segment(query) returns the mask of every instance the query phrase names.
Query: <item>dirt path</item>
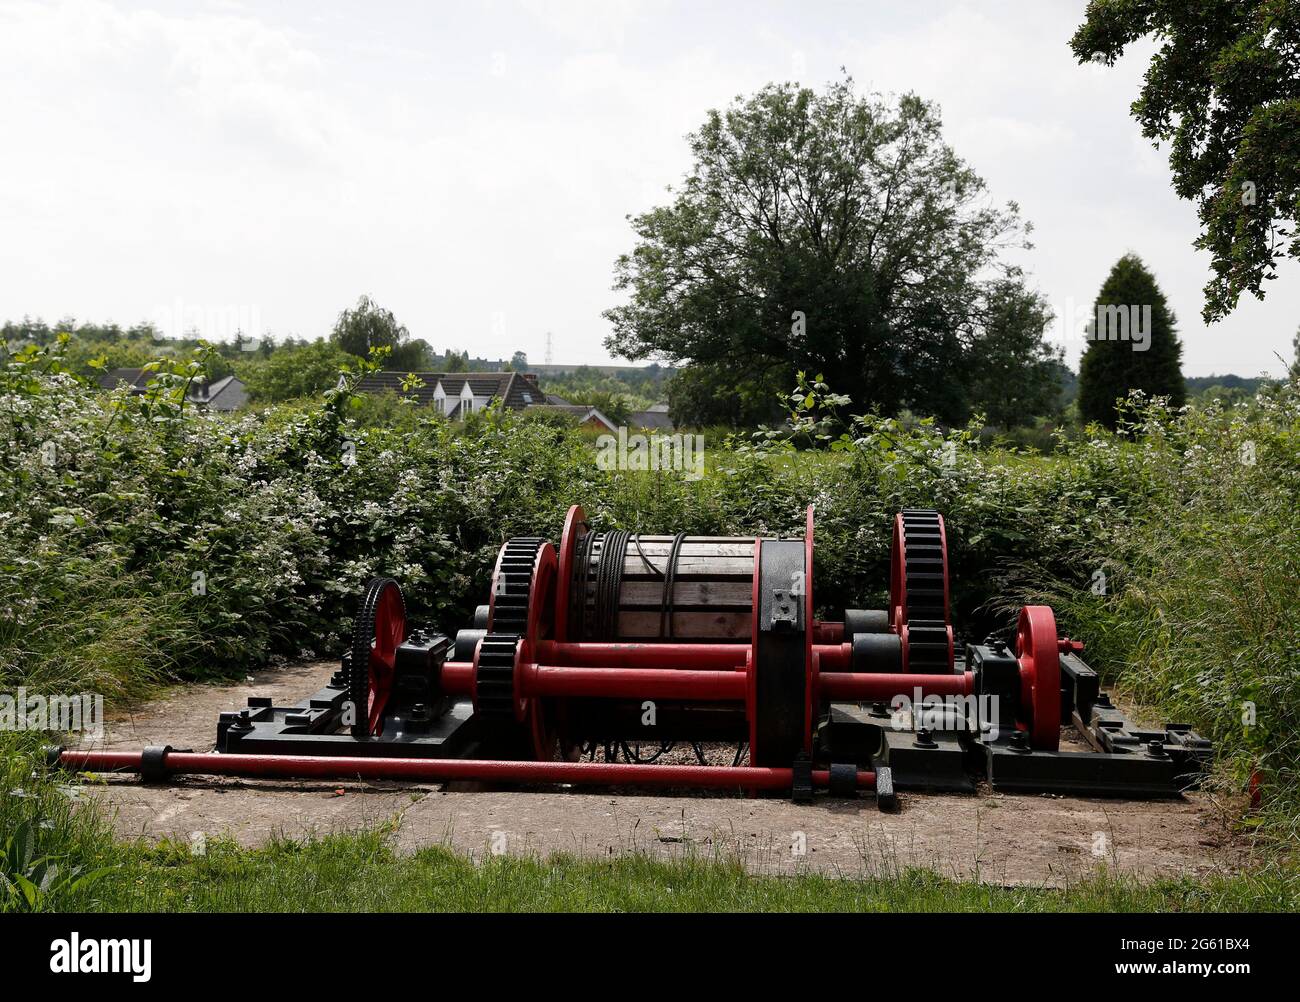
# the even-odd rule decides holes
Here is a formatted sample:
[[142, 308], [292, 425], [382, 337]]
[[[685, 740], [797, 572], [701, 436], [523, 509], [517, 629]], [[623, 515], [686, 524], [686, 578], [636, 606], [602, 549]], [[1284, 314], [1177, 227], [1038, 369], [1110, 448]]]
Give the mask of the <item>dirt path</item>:
[[[807, 868], [851, 877], [922, 865], [949, 876], [1015, 884], [1064, 885], [1103, 867], [1142, 877], [1200, 876], [1235, 869], [1244, 857], [1208, 796], [1197, 794], [1176, 802], [1148, 802], [980, 793], [975, 796], [903, 794], [900, 814], [882, 815], [870, 799], [796, 806], [786, 800], [626, 795], [590, 792], [466, 791], [433, 785], [258, 781], [189, 777], [166, 787], [144, 787], [124, 779], [82, 785], [81, 792], [107, 806], [117, 832], [129, 837], [191, 839], [197, 833], [228, 836], [252, 846], [277, 833], [296, 838], [397, 819], [396, 844], [402, 852], [437, 843], [480, 857], [494, 850], [545, 855], [558, 851], [601, 857], [635, 850], [669, 858], [686, 853], [738, 857], [755, 872], [794, 873]], [[133, 748], [160, 743], [201, 751], [212, 749], [218, 712], [243, 707], [251, 694], [294, 700], [324, 685], [334, 666], [318, 662], [265, 672], [243, 685], [225, 687], [187, 686], [110, 723], [97, 747]]]

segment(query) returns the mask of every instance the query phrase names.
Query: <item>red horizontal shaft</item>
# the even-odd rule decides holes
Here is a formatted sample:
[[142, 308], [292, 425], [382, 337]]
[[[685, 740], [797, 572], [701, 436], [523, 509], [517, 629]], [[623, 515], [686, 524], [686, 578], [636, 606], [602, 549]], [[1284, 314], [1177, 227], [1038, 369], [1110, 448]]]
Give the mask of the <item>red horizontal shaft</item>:
[[446, 695], [469, 697], [473, 694], [474, 676], [474, 667], [472, 663], [462, 662], [445, 662], [440, 669], [439, 686]]
[[[608, 666], [577, 667], [523, 664], [519, 673], [520, 695], [528, 697], [613, 698], [715, 701], [744, 701], [746, 693], [746, 673], [732, 669], [712, 671], [677, 669], [624, 668]], [[472, 664], [449, 662], [442, 666], [441, 690], [451, 696], [470, 697], [473, 691], [474, 668]]]
[[[203, 774], [259, 778], [392, 779], [438, 782], [459, 780], [610, 785], [627, 784], [678, 787], [784, 790], [792, 786], [792, 769], [687, 765], [636, 765], [621, 763], [581, 763], [478, 760], [266, 755], [169, 752], [164, 758], [163, 769], [169, 775]], [[63, 751], [59, 764], [71, 770], [98, 772], [139, 772], [143, 755], [139, 752], [95, 752]], [[863, 770], [857, 773], [858, 788], [875, 789], [875, 772]], [[814, 786], [829, 786], [829, 771], [813, 770]]]
[[676, 642], [654, 643], [621, 643], [587, 642], [563, 643], [543, 640], [536, 648], [536, 658], [541, 663], [554, 666], [718, 670], [744, 670], [749, 643], [720, 643], [692, 644]]
[[814, 643], [831, 645], [843, 643], [844, 639], [844, 622], [832, 622], [816, 621], [814, 625]]
[[918, 690], [922, 696], [970, 696], [974, 690], [974, 677], [972, 672], [948, 675], [847, 673], [823, 673], [819, 677], [820, 693], [823, 698], [851, 701], [888, 701], [899, 694], [913, 699]]
[[743, 701], [746, 695], [747, 679], [745, 674], [734, 670], [704, 671], [681, 669], [620, 668], [607, 666], [578, 668], [545, 665], [525, 664], [520, 672], [522, 694], [526, 696], [582, 698], [581, 697], [716, 701]]
[[[609, 666], [576, 667], [524, 664], [520, 673], [521, 695], [545, 697], [655, 699], [714, 701], [742, 701], [746, 697], [746, 674], [737, 670], [705, 671], [683, 669], [620, 668]], [[856, 701], [888, 701], [899, 694], [913, 698], [919, 688], [921, 696], [968, 696], [974, 692], [974, 673], [948, 674], [862, 673], [823, 671], [818, 675], [820, 698]], [[469, 697], [473, 690], [473, 665], [449, 662], [442, 667], [441, 689], [449, 695]], [[814, 648], [821, 656], [823, 665], [829, 660], [834, 667], [843, 659], [843, 644]]]
[[819, 657], [819, 662], [822, 672], [851, 671], [852, 665], [852, 645], [845, 643], [836, 643], [832, 644], [813, 644], [813, 650]]

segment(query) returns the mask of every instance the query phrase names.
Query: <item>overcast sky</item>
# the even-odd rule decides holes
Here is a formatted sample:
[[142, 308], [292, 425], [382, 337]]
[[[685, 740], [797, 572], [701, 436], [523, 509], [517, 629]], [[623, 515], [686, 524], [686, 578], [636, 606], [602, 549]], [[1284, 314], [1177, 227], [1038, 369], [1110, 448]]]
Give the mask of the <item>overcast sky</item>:
[[[1128, 113], [1151, 49], [1135, 52], [1116, 68], [1078, 67], [1066, 45], [1085, 5], [1067, 0], [968, 3], [544, 0], [468, 3], [0, 2], [0, 320], [36, 316], [124, 324], [148, 319], [176, 333], [194, 324], [214, 339], [249, 330], [313, 337], [327, 333], [339, 310], [366, 292], [431, 344], [498, 358], [520, 349], [542, 362], [549, 330], [555, 362], [602, 362], [614, 258], [633, 244], [626, 216], [656, 204], [689, 167], [684, 135], [699, 126], [706, 111], [776, 79], [821, 86], [846, 67], [862, 91], [915, 92], [941, 104], [948, 142], [985, 178], [997, 199], [1016, 199], [1035, 228], [1035, 249], [1016, 258], [1064, 319], [1088, 308], [1114, 260], [1131, 249], [1152, 267], [1178, 318], [1187, 374], [1280, 372], [1300, 317], [1300, 267], [1289, 264], [1263, 304], [1246, 297], [1231, 317], [1209, 329], [1198, 318], [1209, 259], [1194, 251], [1196, 209], [1172, 195], [1166, 157], [1143, 140]], [[1068, 359], [1076, 365], [1082, 341], [1066, 336]]]

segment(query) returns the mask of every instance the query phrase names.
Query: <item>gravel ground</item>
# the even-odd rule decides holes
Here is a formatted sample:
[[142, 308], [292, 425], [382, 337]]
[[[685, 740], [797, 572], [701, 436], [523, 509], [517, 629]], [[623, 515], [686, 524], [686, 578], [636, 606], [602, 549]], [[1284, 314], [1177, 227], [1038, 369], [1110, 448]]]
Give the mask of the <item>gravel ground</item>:
[[[1231, 835], [1224, 811], [1206, 794], [1194, 794], [1178, 801], [1150, 802], [1001, 794], [984, 789], [972, 796], [904, 793], [899, 814], [881, 814], [871, 799], [851, 801], [820, 799], [812, 806], [797, 806], [784, 799], [653, 794], [569, 789], [508, 790], [461, 783], [443, 786], [395, 783], [259, 781], [188, 777], [166, 787], [145, 787], [123, 777], [74, 786], [77, 795], [104, 804], [121, 836], [150, 839], [224, 835], [253, 846], [276, 834], [301, 838], [393, 820], [399, 852], [443, 844], [477, 857], [493, 852], [545, 855], [561, 852], [600, 857], [638, 851], [669, 858], [689, 854], [741, 859], [754, 872], [790, 874], [809, 869], [847, 876], [890, 873], [911, 866], [929, 867], [949, 877], [1060, 887], [1103, 868], [1140, 877], [1199, 877], [1235, 869], [1245, 861], [1244, 849]], [[250, 694], [295, 701], [326, 683], [334, 665], [318, 662], [270, 670], [236, 686], [184, 686], [111, 721], [95, 747], [136, 748], [157, 742], [199, 751], [212, 749], [218, 712], [244, 706]], [[735, 746], [710, 745], [704, 750], [711, 763], [731, 764]], [[660, 761], [696, 761], [690, 745], [680, 745]]]

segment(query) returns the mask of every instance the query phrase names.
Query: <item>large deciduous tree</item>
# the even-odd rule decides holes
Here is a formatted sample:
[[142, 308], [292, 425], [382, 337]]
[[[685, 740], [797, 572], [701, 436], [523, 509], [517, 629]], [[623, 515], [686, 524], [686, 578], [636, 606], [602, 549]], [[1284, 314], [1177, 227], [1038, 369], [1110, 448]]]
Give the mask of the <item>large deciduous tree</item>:
[[1131, 109], [1145, 136], [1157, 142], [1168, 141], [1176, 194], [1197, 204], [1202, 229], [1195, 246], [1211, 253], [1213, 276], [1205, 288], [1204, 320], [1218, 321], [1235, 307], [1243, 291], [1263, 299], [1263, 283], [1276, 277], [1277, 261], [1285, 256], [1300, 258], [1300, 122], [1300, 6], [1289, 0], [1094, 0], [1087, 5], [1085, 20], [1069, 43], [1078, 60], [1113, 64], [1131, 43], [1150, 35], [1161, 43], [1149, 66], [1141, 92]]
[[392, 369], [413, 371], [425, 368], [430, 362], [428, 345], [422, 340], [410, 340], [407, 328], [398, 323], [392, 312], [379, 306], [364, 294], [359, 299], [355, 307], [342, 310], [330, 335], [330, 341], [349, 354], [364, 358], [368, 357], [371, 349], [386, 347], [392, 350], [384, 364]]
[[[1078, 405], [1081, 418], [1115, 429], [1119, 415], [1115, 404], [1134, 390], [1167, 398], [1172, 407], [1183, 406], [1187, 390], [1180, 366], [1182, 347], [1176, 335], [1175, 319], [1152, 273], [1135, 254], [1127, 254], [1116, 263], [1097, 295], [1097, 321], [1090, 325], [1090, 340], [1080, 364]], [[1109, 321], [1107, 308], [1129, 311], [1123, 325]], [[1109, 316], [1118, 319], [1119, 314], [1112, 311]], [[1149, 310], [1149, 321], [1142, 311]]]
[[659, 357], [692, 364], [700, 371], [682, 382], [680, 397], [702, 399], [712, 372], [720, 395], [736, 393], [739, 384], [789, 386], [795, 371], [818, 372], [859, 407], [893, 412], [905, 407], [953, 421], [964, 420], [974, 403], [967, 383], [991, 356], [985, 348], [995, 318], [1000, 341], [1022, 339], [1029, 349], [1019, 356], [998, 356], [1010, 381], [1040, 376], [1039, 348], [1047, 314], [1041, 306], [1007, 309], [1010, 289], [1025, 303], [1035, 300], [1016, 269], [999, 261], [1003, 248], [1027, 245], [1028, 226], [1021, 223], [1016, 204], [993, 205], [980, 178], [943, 142], [937, 108], [911, 94], [892, 102], [857, 96], [848, 78], [819, 93], [790, 84], [772, 85], [722, 111], [713, 111], [689, 141], [695, 164], [671, 203], [632, 218], [638, 244], [616, 262], [615, 289], [629, 293], [628, 302], [605, 313], [614, 328], [606, 347], [628, 358]]

